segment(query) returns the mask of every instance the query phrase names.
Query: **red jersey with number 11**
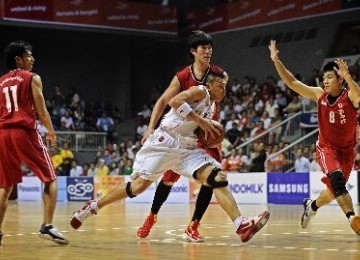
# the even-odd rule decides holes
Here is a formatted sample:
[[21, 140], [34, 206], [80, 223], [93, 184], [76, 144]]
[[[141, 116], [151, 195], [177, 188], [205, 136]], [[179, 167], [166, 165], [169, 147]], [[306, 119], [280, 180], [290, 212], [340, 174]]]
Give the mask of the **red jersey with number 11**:
[[17, 69], [11, 71], [0, 78], [0, 129], [9, 128], [19, 128], [17, 127], [36, 129], [36, 115], [34, 107], [34, 103], [32, 95], [31, 83], [32, 77], [34, 74], [28, 71]]
[[318, 101], [318, 110], [319, 132], [319, 142], [324, 143], [332, 147], [340, 149], [354, 147], [357, 143], [357, 131], [358, 121], [357, 108], [356, 110], [348, 97], [349, 89], [344, 89], [342, 93], [333, 104], [330, 104], [328, 100], [328, 95], [330, 94], [324, 93]]

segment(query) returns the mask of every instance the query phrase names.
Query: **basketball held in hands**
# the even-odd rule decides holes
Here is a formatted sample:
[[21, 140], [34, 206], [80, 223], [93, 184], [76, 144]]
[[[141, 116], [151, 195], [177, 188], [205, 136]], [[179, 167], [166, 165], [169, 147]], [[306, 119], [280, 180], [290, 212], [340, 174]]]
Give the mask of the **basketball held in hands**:
[[198, 143], [202, 146], [206, 148], [212, 148], [216, 147], [221, 144], [224, 138], [225, 133], [223, 128], [220, 124], [216, 124], [216, 128], [221, 131], [220, 132], [220, 133], [214, 136], [214, 137], [209, 134], [207, 137], [207, 139], [205, 139], [205, 132], [200, 128], [201, 127], [197, 128], [196, 132], [198, 139]]

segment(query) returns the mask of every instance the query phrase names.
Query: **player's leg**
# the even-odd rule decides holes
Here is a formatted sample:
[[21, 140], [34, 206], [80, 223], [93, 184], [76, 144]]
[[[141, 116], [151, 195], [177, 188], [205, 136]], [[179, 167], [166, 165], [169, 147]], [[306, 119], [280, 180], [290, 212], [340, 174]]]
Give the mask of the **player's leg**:
[[4, 219], [5, 215], [8, 205], [9, 198], [13, 188], [13, 186], [9, 186], [11, 187], [4, 188], [0, 188], [0, 246], [2, 245], [3, 239], [2, 226]]
[[314, 217], [316, 213], [319, 208], [332, 202], [335, 198], [332, 192], [329, 188], [327, 188], [322, 191], [321, 192], [319, 196], [314, 200], [313, 200], [309, 198], [304, 199], [303, 203], [304, 209], [301, 219], [301, 224], [302, 228], [306, 229], [312, 217]]
[[234, 198], [227, 187], [228, 183], [226, 176], [220, 169], [211, 165], [207, 165], [199, 169], [194, 173], [194, 177], [200, 181], [210, 186], [214, 189], [214, 193], [219, 204], [227, 214], [233, 222], [235, 226], [237, 235], [238, 234], [242, 242], [246, 242], [250, 240], [267, 222], [270, 216], [270, 213], [266, 211], [260, 213], [258, 216], [249, 218], [242, 216], [237, 206], [236, 202]]
[[151, 185], [153, 181], [144, 179], [140, 177], [136, 177], [132, 182], [129, 182], [123, 185], [118, 186], [112, 191], [107, 195], [103, 197], [96, 201], [95, 200], [91, 200], [85, 203], [83, 207], [75, 212], [72, 216], [70, 222], [71, 226], [75, 229], [78, 229], [87, 218], [91, 216], [96, 215], [99, 210], [100, 209], [112, 203], [128, 197], [132, 198], [140, 194], [144, 191]]
[[18, 144], [17, 153], [19, 157], [34, 173], [44, 184], [44, 189], [43, 200], [44, 204], [43, 221], [39, 231], [39, 237], [45, 239], [52, 241], [58, 244], [68, 244], [69, 242], [53, 224], [52, 224], [57, 202], [57, 177], [55, 171], [51, 162], [51, 158], [47, 148], [38, 132], [21, 129], [12, 130], [13, 139], [16, 135]]
[[200, 234], [199, 229], [200, 222], [211, 201], [213, 193], [213, 189], [209, 186], [201, 185], [201, 187], [196, 200], [194, 213], [192, 218], [188, 226], [185, 230], [185, 236], [186, 240], [196, 242], [202, 242], [206, 239]]
[[137, 236], [140, 238], [146, 238], [150, 233], [151, 229], [153, 226], [157, 221], [157, 215], [161, 207], [168, 197], [170, 192], [173, 185], [180, 177], [180, 175], [170, 170], [169, 170], [165, 172], [161, 181], [158, 185], [155, 192], [155, 196], [154, 196], [150, 213], [149, 213], [144, 222], [139, 228], [137, 232]]

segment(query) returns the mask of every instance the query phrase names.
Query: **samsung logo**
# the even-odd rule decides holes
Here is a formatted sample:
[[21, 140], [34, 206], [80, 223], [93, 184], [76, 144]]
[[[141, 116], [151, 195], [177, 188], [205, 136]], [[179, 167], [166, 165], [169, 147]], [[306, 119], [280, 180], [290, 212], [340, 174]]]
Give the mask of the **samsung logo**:
[[269, 184], [269, 193], [308, 193], [309, 191], [309, 185], [307, 184], [296, 184], [288, 183], [284, 183], [282, 184]]

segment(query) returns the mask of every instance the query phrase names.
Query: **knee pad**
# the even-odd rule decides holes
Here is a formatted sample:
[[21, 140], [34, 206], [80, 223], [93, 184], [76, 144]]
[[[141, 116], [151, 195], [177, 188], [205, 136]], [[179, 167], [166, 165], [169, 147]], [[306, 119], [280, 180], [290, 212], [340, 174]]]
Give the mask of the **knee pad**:
[[133, 198], [137, 196], [133, 194], [132, 193], [131, 182], [128, 182], [126, 186], [126, 192], [129, 198]]
[[226, 180], [216, 181], [215, 178], [221, 170], [220, 168], [215, 167], [211, 172], [207, 179], [207, 183], [213, 188], [217, 188], [224, 187], [228, 186], [228, 181]]
[[347, 194], [348, 192], [345, 185], [346, 183], [346, 181], [342, 172], [337, 170], [329, 174], [329, 177], [332, 187], [333, 188], [335, 197], [339, 197], [338, 196]]

